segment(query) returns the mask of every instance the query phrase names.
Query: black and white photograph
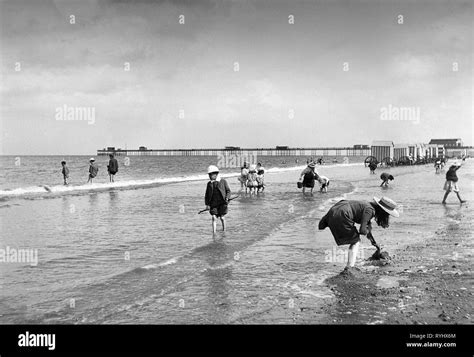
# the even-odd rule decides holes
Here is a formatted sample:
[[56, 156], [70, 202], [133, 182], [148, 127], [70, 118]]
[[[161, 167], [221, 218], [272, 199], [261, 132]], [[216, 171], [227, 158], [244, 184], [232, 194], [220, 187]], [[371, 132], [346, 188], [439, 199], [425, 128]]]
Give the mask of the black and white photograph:
[[[72, 351], [59, 335], [65, 325], [105, 329], [114, 325], [161, 330], [178, 326], [237, 328], [245, 333], [257, 325], [262, 334], [275, 325], [319, 331], [374, 331], [360, 336], [365, 344], [345, 343], [340, 335], [332, 351], [371, 351], [370, 340], [383, 344], [376, 333], [388, 327], [409, 329], [394, 342], [385, 336], [386, 352], [422, 353], [432, 351], [448, 354], [467, 350], [453, 328], [472, 327], [474, 288], [472, 269], [474, 260], [473, 3], [467, 0], [0, 0], [0, 327], [11, 332], [4, 342], [10, 351]], [[104, 339], [104, 350], [114, 350], [111, 339]], [[41, 328], [58, 327], [58, 334], [42, 332]], [[202, 341], [227, 336], [203, 334]], [[423, 334], [409, 328], [423, 326]]]

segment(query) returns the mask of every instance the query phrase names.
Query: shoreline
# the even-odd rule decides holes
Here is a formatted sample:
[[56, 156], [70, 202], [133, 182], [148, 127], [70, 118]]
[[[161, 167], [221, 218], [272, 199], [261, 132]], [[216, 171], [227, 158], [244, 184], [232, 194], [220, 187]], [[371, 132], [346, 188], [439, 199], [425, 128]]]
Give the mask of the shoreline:
[[[387, 262], [381, 262], [358, 259], [356, 266], [361, 270], [349, 276], [341, 274], [344, 266], [341, 262], [338, 266], [329, 266], [322, 272], [331, 275], [318, 282], [323, 289], [323, 293], [317, 301], [309, 294], [303, 294], [295, 298], [294, 308], [290, 308], [286, 305], [279, 304], [255, 316], [242, 319], [244, 324], [274, 324], [280, 322], [287, 324], [397, 324], [472, 324], [472, 301], [474, 297], [472, 273], [472, 259], [474, 248], [473, 238], [462, 234], [452, 234], [444, 228], [437, 228], [433, 237], [429, 237], [420, 242], [390, 248], [391, 259]], [[362, 245], [361, 249], [372, 251], [369, 245]], [[461, 213], [460, 220], [469, 218], [466, 213]], [[362, 238], [362, 244], [367, 242]]]

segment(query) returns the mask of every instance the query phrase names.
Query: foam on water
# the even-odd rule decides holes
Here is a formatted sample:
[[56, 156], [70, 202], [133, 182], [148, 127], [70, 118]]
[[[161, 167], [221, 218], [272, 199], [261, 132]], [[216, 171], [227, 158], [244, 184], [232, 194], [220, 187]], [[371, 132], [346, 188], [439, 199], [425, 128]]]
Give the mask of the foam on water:
[[168, 266], [169, 265], [176, 264], [179, 259], [180, 258], [172, 258], [158, 264], [149, 264], [142, 267], [140, 268], [146, 270], [156, 269], [160, 267]]
[[[0, 198], [31, 196], [38, 196], [63, 195], [85, 192], [96, 191], [105, 191], [113, 189], [130, 189], [152, 187], [166, 184], [204, 180], [208, 180], [208, 174], [202, 174], [200, 175], [191, 175], [175, 177], [159, 178], [144, 180], [130, 180], [114, 182], [85, 184], [81, 185], [64, 185], [48, 186], [46, 185], [23, 187], [12, 189], [0, 190]], [[288, 172], [300, 170], [304, 169], [307, 165], [294, 167], [276, 167], [265, 170], [269, 174]], [[238, 172], [221, 174], [221, 177], [226, 178], [236, 177], [241, 174]], [[323, 165], [324, 169], [330, 169], [336, 167], [341, 167], [341, 165]], [[361, 163], [343, 164], [347, 167], [354, 166], [361, 166]]]

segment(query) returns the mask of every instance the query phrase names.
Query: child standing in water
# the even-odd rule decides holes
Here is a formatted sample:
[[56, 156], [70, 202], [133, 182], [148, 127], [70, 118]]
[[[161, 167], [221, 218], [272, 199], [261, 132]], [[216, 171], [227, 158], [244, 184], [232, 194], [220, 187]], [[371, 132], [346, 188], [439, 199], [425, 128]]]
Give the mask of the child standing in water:
[[260, 164], [262, 163], [258, 163], [257, 166], [257, 194], [260, 190], [263, 192], [265, 188], [264, 177], [264, 167]]
[[247, 182], [247, 186], [249, 189], [250, 194], [255, 193], [256, 193], [257, 187], [258, 187], [257, 176], [256, 165], [251, 165], [250, 168], [248, 175]]
[[218, 217], [221, 220], [223, 231], [225, 231], [225, 220], [224, 216], [229, 212], [227, 207], [231, 192], [226, 180], [218, 177], [219, 170], [216, 166], [212, 165], [208, 167], [208, 173], [210, 181], [207, 184], [205, 196], [205, 201], [206, 209], [209, 209], [212, 219], [213, 234], [216, 234], [217, 221]]
[[245, 187], [245, 191], [247, 194], [247, 185], [246, 185], [248, 177], [249, 172], [248, 171], [248, 166], [247, 162], [244, 162], [242, 167], [241, 168], [241, 174], [238, 180], [241, 184], [241, 192]]
[[87, 183], [92, 183], [92, 179], [96, 177], [99, 169], [97, 164], [95, 163], [95, 159], [93, 158], [90, 159], [89, 174], [89, 178]]
[[[450, 167], [447, 172], [446, 175], [446, 183], [445, 181], [444, 189], [446, 192], [443, 199], [442, 204], [446, 204], [446, 200], [450, 192], [455, 192], [461, 204], [462, 203], [466, 202], [466, 201], [462, 199], [459, 193], [459, 189], [457, 184], [458, 180], [457, 174], [456, 171], [460, 168], [462, 164], [455, 161]], [[464, 162], [465, 161], [465, 157], [463, 157], [462, 161]]]
[[110, 160], [109, 159], [109, 164], [107, 167], [109, 175], [109, 178], [110, 182], [114, 182], [114, 177], [115, 175], [118, 171], [118, 161], [115, 159], [113, 154], [109, 154]]
[[62, 172], [64, 181], [64, 185], [68, 185], [69, 172], [69, 168], [66, 165], [66, 161], [62, 161], [61, 163], [62, 167]]
[[368, 166], [370, 170], [371, 175], [372, 174], [375, 174], [375, 171], [377, 167], [377, 164], [374, 162], [370, 162], [370, 164]]

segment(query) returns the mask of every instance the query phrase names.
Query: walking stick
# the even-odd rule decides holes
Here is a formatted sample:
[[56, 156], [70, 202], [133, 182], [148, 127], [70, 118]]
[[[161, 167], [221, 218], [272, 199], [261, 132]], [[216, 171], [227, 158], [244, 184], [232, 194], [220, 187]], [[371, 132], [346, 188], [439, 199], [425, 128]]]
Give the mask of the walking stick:
[[[227, 201], [229, 202], [239, 197], [241, 195], [237, 195], [237, 196], [231, 198]], [[198, 212], [198, 214], [200, 214], [204, 212], [210, 210], [207, 208], [205, 209], [204, 209]]]

